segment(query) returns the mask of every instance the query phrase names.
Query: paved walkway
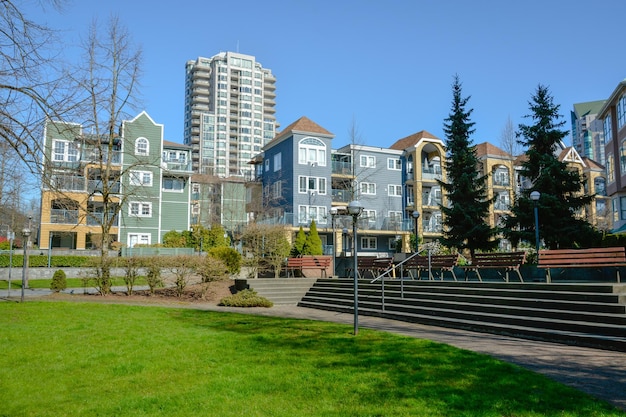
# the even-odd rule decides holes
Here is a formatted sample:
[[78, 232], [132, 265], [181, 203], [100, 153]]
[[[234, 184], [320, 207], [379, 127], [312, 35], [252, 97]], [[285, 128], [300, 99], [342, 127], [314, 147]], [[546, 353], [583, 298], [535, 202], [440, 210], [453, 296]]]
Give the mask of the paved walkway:
[[[460, 348], [486, 354], [507, 362], [516, 364], [607, 401], [626, 411], [626, 353], [571, 346], [546, 342], [534, 341], [490, 334], [436, 327], [366, 316], [359, 316], [359, 327], [381, 330], [418, 338], [427, 339], [451, 345]], [[242, 308], [222, 307], [211, 304], [188, 304], [188, 308], [269, 316], [306, 319], [353, 324], [354, 318], [352, 314], [341, 313], [293, 306], [278, 305], [271, 308]], [[49, 290], [25, 290], [25, 297], [29, 298], [50, 294]], [[19, 289], [11, 291], [12, 298], [19, 297]], [[7, 297], [6, 291], [0, 291], [0, 301]]]

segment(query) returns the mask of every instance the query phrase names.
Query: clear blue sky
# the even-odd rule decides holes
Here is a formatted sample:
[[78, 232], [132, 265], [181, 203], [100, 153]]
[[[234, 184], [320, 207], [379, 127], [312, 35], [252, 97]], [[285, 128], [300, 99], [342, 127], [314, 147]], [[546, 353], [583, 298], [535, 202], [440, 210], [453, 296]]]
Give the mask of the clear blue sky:
[[156, 122], [165, 124], [165, 139], [176, 142], [183, 141], [184, 69], [186, 61], [201, 56], [210, 57], [222, 51], [235, 51], [256, 56], [258, 62], [272, 70], [277, 79], [277, 117], [283, 128], [304, 115], [336, 135], [334, 148], [349, 143], [349, 132], [354, 120], [364, 144], [385, 147], [406, 136], [424, 129], [445, 140], [443, 124], [450, 111], [452, 98], [451, 85], [455, 74], [459, 75], [465, 96], [471, 96], [468, 107], [474, 109], [472, 121], [476, 123], [473, 143], [490, 142], [497, 145], [509, 117], [515, 126], [527, 122], [528, 102], [539, 83], [548, 86], [570, 130], [570, 113], [574, 103], [606, 99], [626, 76], [624, 21], [626, 14], [626, 0], [571, 1], [555, 0], [504, 1], [500, 0], [385, 0], [265, 0], [216, 1], [196, 0], [166, 1], [144, 0], [74, 0], [61, 16], [50, 12], [42, 15], [32, 1], [26, 10], [28, 17], [64, 31], [68, 52], [77, 44], [95, 17], [103, 23], [113, 14], [117, 14], [144, 52], [143, 98], [146, 110]]

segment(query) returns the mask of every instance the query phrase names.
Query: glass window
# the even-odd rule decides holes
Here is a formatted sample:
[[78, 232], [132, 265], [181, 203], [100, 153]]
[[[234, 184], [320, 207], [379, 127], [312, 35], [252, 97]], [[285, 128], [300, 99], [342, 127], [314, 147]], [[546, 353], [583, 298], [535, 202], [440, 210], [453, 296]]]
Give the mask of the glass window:
[[626, 220], [626, 196], [620, 196], [620, 219], [622, 220]]
[[151, 217], [151, 212], [152, 204], [148, 202], [131, 202], [129, 208], [129, 215], [135, 217]]
[[299, 193], [305, 193], [314, 192], [325, 195], [326, 193], [326, 178], [318, 177], [299, 176]]
[[298, 207], [298, 222], [301, 224], [306, 225], [310, 224], [311, 220], [315, 220], [316, 224], [327, 224], [327, 208], [324, 206], [314, 206], [302, 205]]
[[308, 164], [322, 166], [326, 166], [326, 145], [321, 140], [310, 137], [300, 141], [298, 151], [298, 156], [299, 164]]
[[603, 128], [604, 134], [605, 144], [607, 144], [613, 139], [612, 136], [612, 119], [611, 115], [607, 115], [605, 119], [604, 120]]
[[374, 183], [370, 183], [362, 182], [360, 185], [361, 194], [368, 195], [376, 195], [376, 184]]
[[389, 185], [388, 188], [388, 195], [390, 196], [397, 197], [401, 197], [402, 195], [402, 186], [400, 185]]
[[279, 171], [281, 170], [282, 166], [282, 153], [278, 152], [280, 153], [275, 154], [274, 157], [274, 172]]
[[362, 237], [361, 240], [361, 248], [364, 249], [370, 249], [374, 250], [377, 249], [377, 239], [374, 237]]
[[170, 191], [181, 192], [183, 191], [185, 186], [185, 182], [183, 179], [179, 178], [163, 178], [163, 185], [162, 189], [165, 191]]
[[388, 161], [388, 169], [391, 170], [401, 170], [401, 160], [398, 158], [388, 158], [387, 163]]
[[612, 154], [608, 154], [606, 158], [606, 172], [607, 182], [610, 183], [614, 182], [615, 180], [614, 163], [614, 159]]
[[53, 160], [56, 161], [75, 162], [79, 160], [79, 150], [77, 146], [72, 142], [64, 140], [53, 140]]
[[374, 168], [376, 167], [376, 159], [374, 156], [366, 155], [361, 155], [360, 158], [360, 165], [361, 167]]
[[626, 123], [626, 94], [620, 97], [617, 104], [618, 129], [621, 129]]
[[139, 186], [152, 186], [152, 172], [148, 171], [130, 171], [129, 179], [130, 185]]
[[135, 154], [138, 155], [148, 155], [149, 151], [149, 143], [147, 139], [145, 138], [138, 138], [135, 143]]

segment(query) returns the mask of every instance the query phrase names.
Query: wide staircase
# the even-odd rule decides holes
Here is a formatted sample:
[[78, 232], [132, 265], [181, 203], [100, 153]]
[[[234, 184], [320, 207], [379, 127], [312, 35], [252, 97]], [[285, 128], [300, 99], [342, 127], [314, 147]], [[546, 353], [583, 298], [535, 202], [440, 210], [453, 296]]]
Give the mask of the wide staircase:
[[270, 300], [277, 305], [296, 305], [305, 295], [318, 279], [314, 278], [284, 278], [268, 278], [246, 279], [240, 279], [236, 280], [236, 287], [238, 290], [246, 288], [250, 288], [254, 290], [260, 295]]
[[[564, 284], [433, 281], [386, 280], [382, 283], [359, 279], [358, 304], [358, 314], [437, 326], [456, 328], [583, 346], [626, 352], [626, 284]], [[353, 313], [354, 297], [354, 283], [352, 279], [318, 279], [297, 305], [304, 307], [348, 313]]]

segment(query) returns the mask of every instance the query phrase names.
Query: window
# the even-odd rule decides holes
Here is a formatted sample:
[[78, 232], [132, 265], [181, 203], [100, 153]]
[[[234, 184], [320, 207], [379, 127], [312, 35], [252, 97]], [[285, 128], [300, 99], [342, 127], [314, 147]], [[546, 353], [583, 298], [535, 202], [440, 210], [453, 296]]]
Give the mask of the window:
[[362, 182], [360, 185], [361, 194], [366, 195], [376, 195], [376, 184], [374, 183], [370, 183]]
[[605, 119], [604, 120], [603, 128], [604, 134], [605, 144], [607, 144], [613, 139], [612, 136], [612, 119], [611, 115], [607, 115]]
[[148, 171], [130, 171], [129, 179], [130, 185], [137, 186], [152, 186], [152, 172]]
[[508, 186], [509, 184], [509, 173], [506, 167], [498, 167], [494, 173], [494, 185], [503, 186]]
[[270, 161], [271, 160], [267, 159], [265, 161], [265, 171], [268, 172], [270, 167]]
[[388, 169], [391, 170], [401, 170], [402, 164], [401, 165], [401, 160], [398, 158], [389, 158], [387, 159], [388, 165]]
[[617, 104], [618, 130], [622, 128], [626, 123], [626, 94], [620, 97]]
[[619, 196], [620, 200], [619, 204], [620, 208], [620, 220], [626, 220], [626, 196]]
[[400, 185], [388, 185], [388, 195], [390, 196], [397, 197], [401, 197], [402, 195], [402, 186]]
[[391, 221], [397, 222], [401, 222], [402, 220], [402, 215], [403, 215], [402, 211], [390, 211], [389, 210], [388, 215]]
[[145, 138], [138, 138], [135, 143], [135, 154], [138, 155], [148, 155], [149, 151], [149, 143], [147, 139]]
[[131, 202], [130, 204], [129, 215], [135, 217], [151, 217], [152, 208], [152, 204], [148, 202]]
[[185, 180], [180, 178], [163, 178], [163, 184], [162, 188], [164, 191], [168, 191], [183, 192], [185, 185]]
[[388, 241], [388, 250], [391, 251], [396, 251], [398, 239], [394, 238], [389, 238]]
[[371, 249], [373, 250], [377, 249], [377, 239], [374, 237], [362, 237], [361, 240], [361, 248], [365, 250], [366, 249]]
[[326, 145], [319, 139], [309, 137], [299, 141], [298, 156], [299, 164], [315, 164], [319, 166], [326, 166]]
[[304, 193], [315, 192], [319, 194], [326, 195], [326, 178], [318, 177], [299, 176], [299, 193]]
[[626, 141], [622, 141], [620, 148], [620, 168], [622, 173], [626, 173]]
[[606, 158], [606, 171], [607, 183], [611, 183], [615, 181], [614, 162], [613, 154], [608, 154]]
[[77, 146], [72, 142], [64, 140], [53, 140], [53, 161], [66, 162], [74, 162], [78, 161], [79, 157], [79, 150]]
[[281, 170], [282, 164], [282, 153], [278, 152], [280, 153], [275, 154], [274, 157], [274, 172], [279, 171]]
[[310, 224], [311, 220], [315, 220], [316, 224], [327, 224], [327, 208], [324, 206], [317, 206], [299, 205], [298, 208], [298, 220], [300, 224], [304, 224], [306, 225]]
[[277, 199], [281, 197], [282, 195], [282, 182], [280, 181], [278, 181], [272, 184], [272, 197], [273, 199]]
[[132, 248], [136, 245], [148, 245], [150, 244], [151, 236], [150, 234], [128, 234], [128, 246]]
[[360, 158], [360, 165], [361, 167], [374, 168], [376, 167], [376, 158], [373, 156], [365, 155], [361, 155]]
[[375, 223], [376, 221], [376, 210], [372, 210], [365, 209], [362, 213], [361, 218], [366, 220], [371, 224]]

